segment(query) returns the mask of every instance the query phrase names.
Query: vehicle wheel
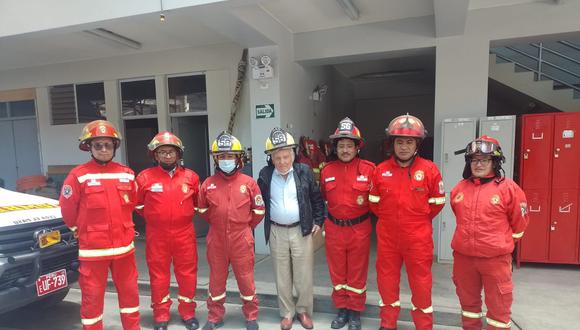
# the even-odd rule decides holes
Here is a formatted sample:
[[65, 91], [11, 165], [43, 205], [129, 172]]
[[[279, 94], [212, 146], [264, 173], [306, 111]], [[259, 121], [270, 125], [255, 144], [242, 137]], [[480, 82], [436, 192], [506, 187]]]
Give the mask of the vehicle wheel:
[[56, 293], [50, 295], [38, 301], [31, 304], [32, 307], [42, 309], [48, 308], [53, 306], [60, 302], [66, 297], [68, 293], [70, 288], [67, 287], [66, 289], [63, 289]]

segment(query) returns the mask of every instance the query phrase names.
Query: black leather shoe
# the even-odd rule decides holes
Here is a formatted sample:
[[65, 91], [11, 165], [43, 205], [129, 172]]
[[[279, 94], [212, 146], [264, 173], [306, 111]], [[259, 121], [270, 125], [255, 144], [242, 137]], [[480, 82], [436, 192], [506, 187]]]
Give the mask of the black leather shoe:
[[249, 320], [251, 321], [246, 321], [246, 330], [258, 330], [259, 328], [258, 322], [255, 320]]
[[189, 330], [195, 330], [199, 328], [199, 322], [194, 316], [193, 318], [186, 320], [182, 320], [182, 321], [184, 324], [186, 329]]
[[168, 330], [168, 322], [159, 322], [154, 324], [154, 330]]
[[344, 327], [347, 323], [349, 320], [349, 310], [345, 308], [340, 308], [337, 315], [335, 318], [331, 323], [331, 328], [334, 329], [340, 329]]
[[222, 321], [214, 323], [215, 322], [209, 322], [209, 321], [203, 326], [202, 330], [213, 330], [222, 327], [224, 324], [224, 322]]
[[359, 311], [350, 311], [350, 316], [349, 321], [348, 330], [361, 330], [361, 326], [360, 313]]

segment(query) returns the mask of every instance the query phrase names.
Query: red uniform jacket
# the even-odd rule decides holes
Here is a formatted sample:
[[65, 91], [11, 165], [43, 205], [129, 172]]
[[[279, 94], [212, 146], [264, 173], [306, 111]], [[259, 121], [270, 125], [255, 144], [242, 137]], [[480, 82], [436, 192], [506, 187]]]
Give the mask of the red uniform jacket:
[[212, 228], [223, 232], [230, 231], [238, 231], [248, 227], [253, 228], [263, 219], [265, 213], [264, 202], [258, 186], [254, 179], [237, 171], [234, 175], [227, 176], [220, 172], [218, 172], [204, 181], [201, 187], [198, 202], [199, 212], [202, 217], [208, 221]]
[[389, 229], [402, 229], [402, 232], [414, 236], [422, 236], [416, 231], [421, 229], [427, 221], [429, 230], [431, 230], [431, 221], [443, 208], [445, 201], [444, 189], [441, 175], [436, 165], [430, 161], [417, 156], [410, 167], [400, 167], [393, 157], [384, 161], [377, 166], [372, 177], [372, 185], [369, 198], [371, 209]]
[[350, 163], [345, 163], [338, 160], [332, 161], [326, 164], [322, 170], [321, 175], [321, 192], [323, 197], [328, 203], [327, 207], [330, 214], [337, 219], [346, 220], [358, 217], [370, 211], [368, 199], [370, 188], [371, 177], [375, 167], [373, 163], [356, 157]]
[[154, 228], [156, 232], [172, 233], [189, 229], [193, 226], [192, 219], [195, 213], [199, 189], [199, 176], [191, 170], [178, 166], [172, 176], [158, 165], [141, 172], [137, 177], [138, 188], [137, 201], [137, 212], [145, 217], [147, 226]]
[[79, 241], [79, 260], [99, 260], [119, 258], [134, 251], [133, 239], [135, 235], [132, 217], [133, 210], [136, 204], [136, 185], [134, 179], [134, 173], [130, 168], [115, 162], [110, 162], [105, 165], [101, 165], [93, 160], [75, 167], [65, 179], [59, 201], [61, 208], [63, 219], [67, 226], [78, 231]]
[[511, 253], [514, 248], [514, 240], [522, 237], [529, 221], [527, 210], [527, 203], [525, 195], [521, 188], [508, 177], [499, 182], [492, 180], [483, 184], [477, 183], [470, 179], [460, 181], [451, 194], [451, 205], [456, 218], [456, 228], [451, 245], [454, 250], [464, 255], [480, 257], [494, 257]]

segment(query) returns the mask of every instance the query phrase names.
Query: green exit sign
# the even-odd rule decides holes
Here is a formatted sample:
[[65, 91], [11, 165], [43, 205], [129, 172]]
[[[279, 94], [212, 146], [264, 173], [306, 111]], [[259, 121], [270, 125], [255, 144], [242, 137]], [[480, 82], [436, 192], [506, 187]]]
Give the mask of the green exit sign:
[[260, 105], [256, 105], [256, 119], [274, 118], [275, 115], [274, 104], [258, 104]]

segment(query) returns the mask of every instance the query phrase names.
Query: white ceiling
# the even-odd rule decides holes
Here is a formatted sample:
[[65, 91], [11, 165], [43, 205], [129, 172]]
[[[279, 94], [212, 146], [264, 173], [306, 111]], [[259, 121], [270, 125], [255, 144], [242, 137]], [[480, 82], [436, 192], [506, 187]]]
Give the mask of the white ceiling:
[[[167, 19], [165, 23], [159, 22], [159, 13], [125, 17], [113, 20], [0, 38], [0, 71], [28, 67], [82, 60], [189, 47], [199, 47], [212, 44], [235, 42], [246, 48], [268, 43], [264, 35], [242, 21], [236, 19], [236, 7], [245, 6], [255, 6], [269, 15], [292, 33], [305, 33], [374, 22], [398, 20], [407, 18], [433, 15], [434, 9], [433, 0], [352, 0], [360, 12], [360, 18], [355, 21], [349, 19], [335, 0], [232, 0], [197, 7], [186, 7], [166, 12]], [[142, 43], [142, 48], [137, 50], [98, 38], [87, 34], [81, 31], [95, 28], [104, 28]], [[551, 2], [555, 0], [470, 0], [470, 10], [494, 6], [512, 5], [540, 1]]]

